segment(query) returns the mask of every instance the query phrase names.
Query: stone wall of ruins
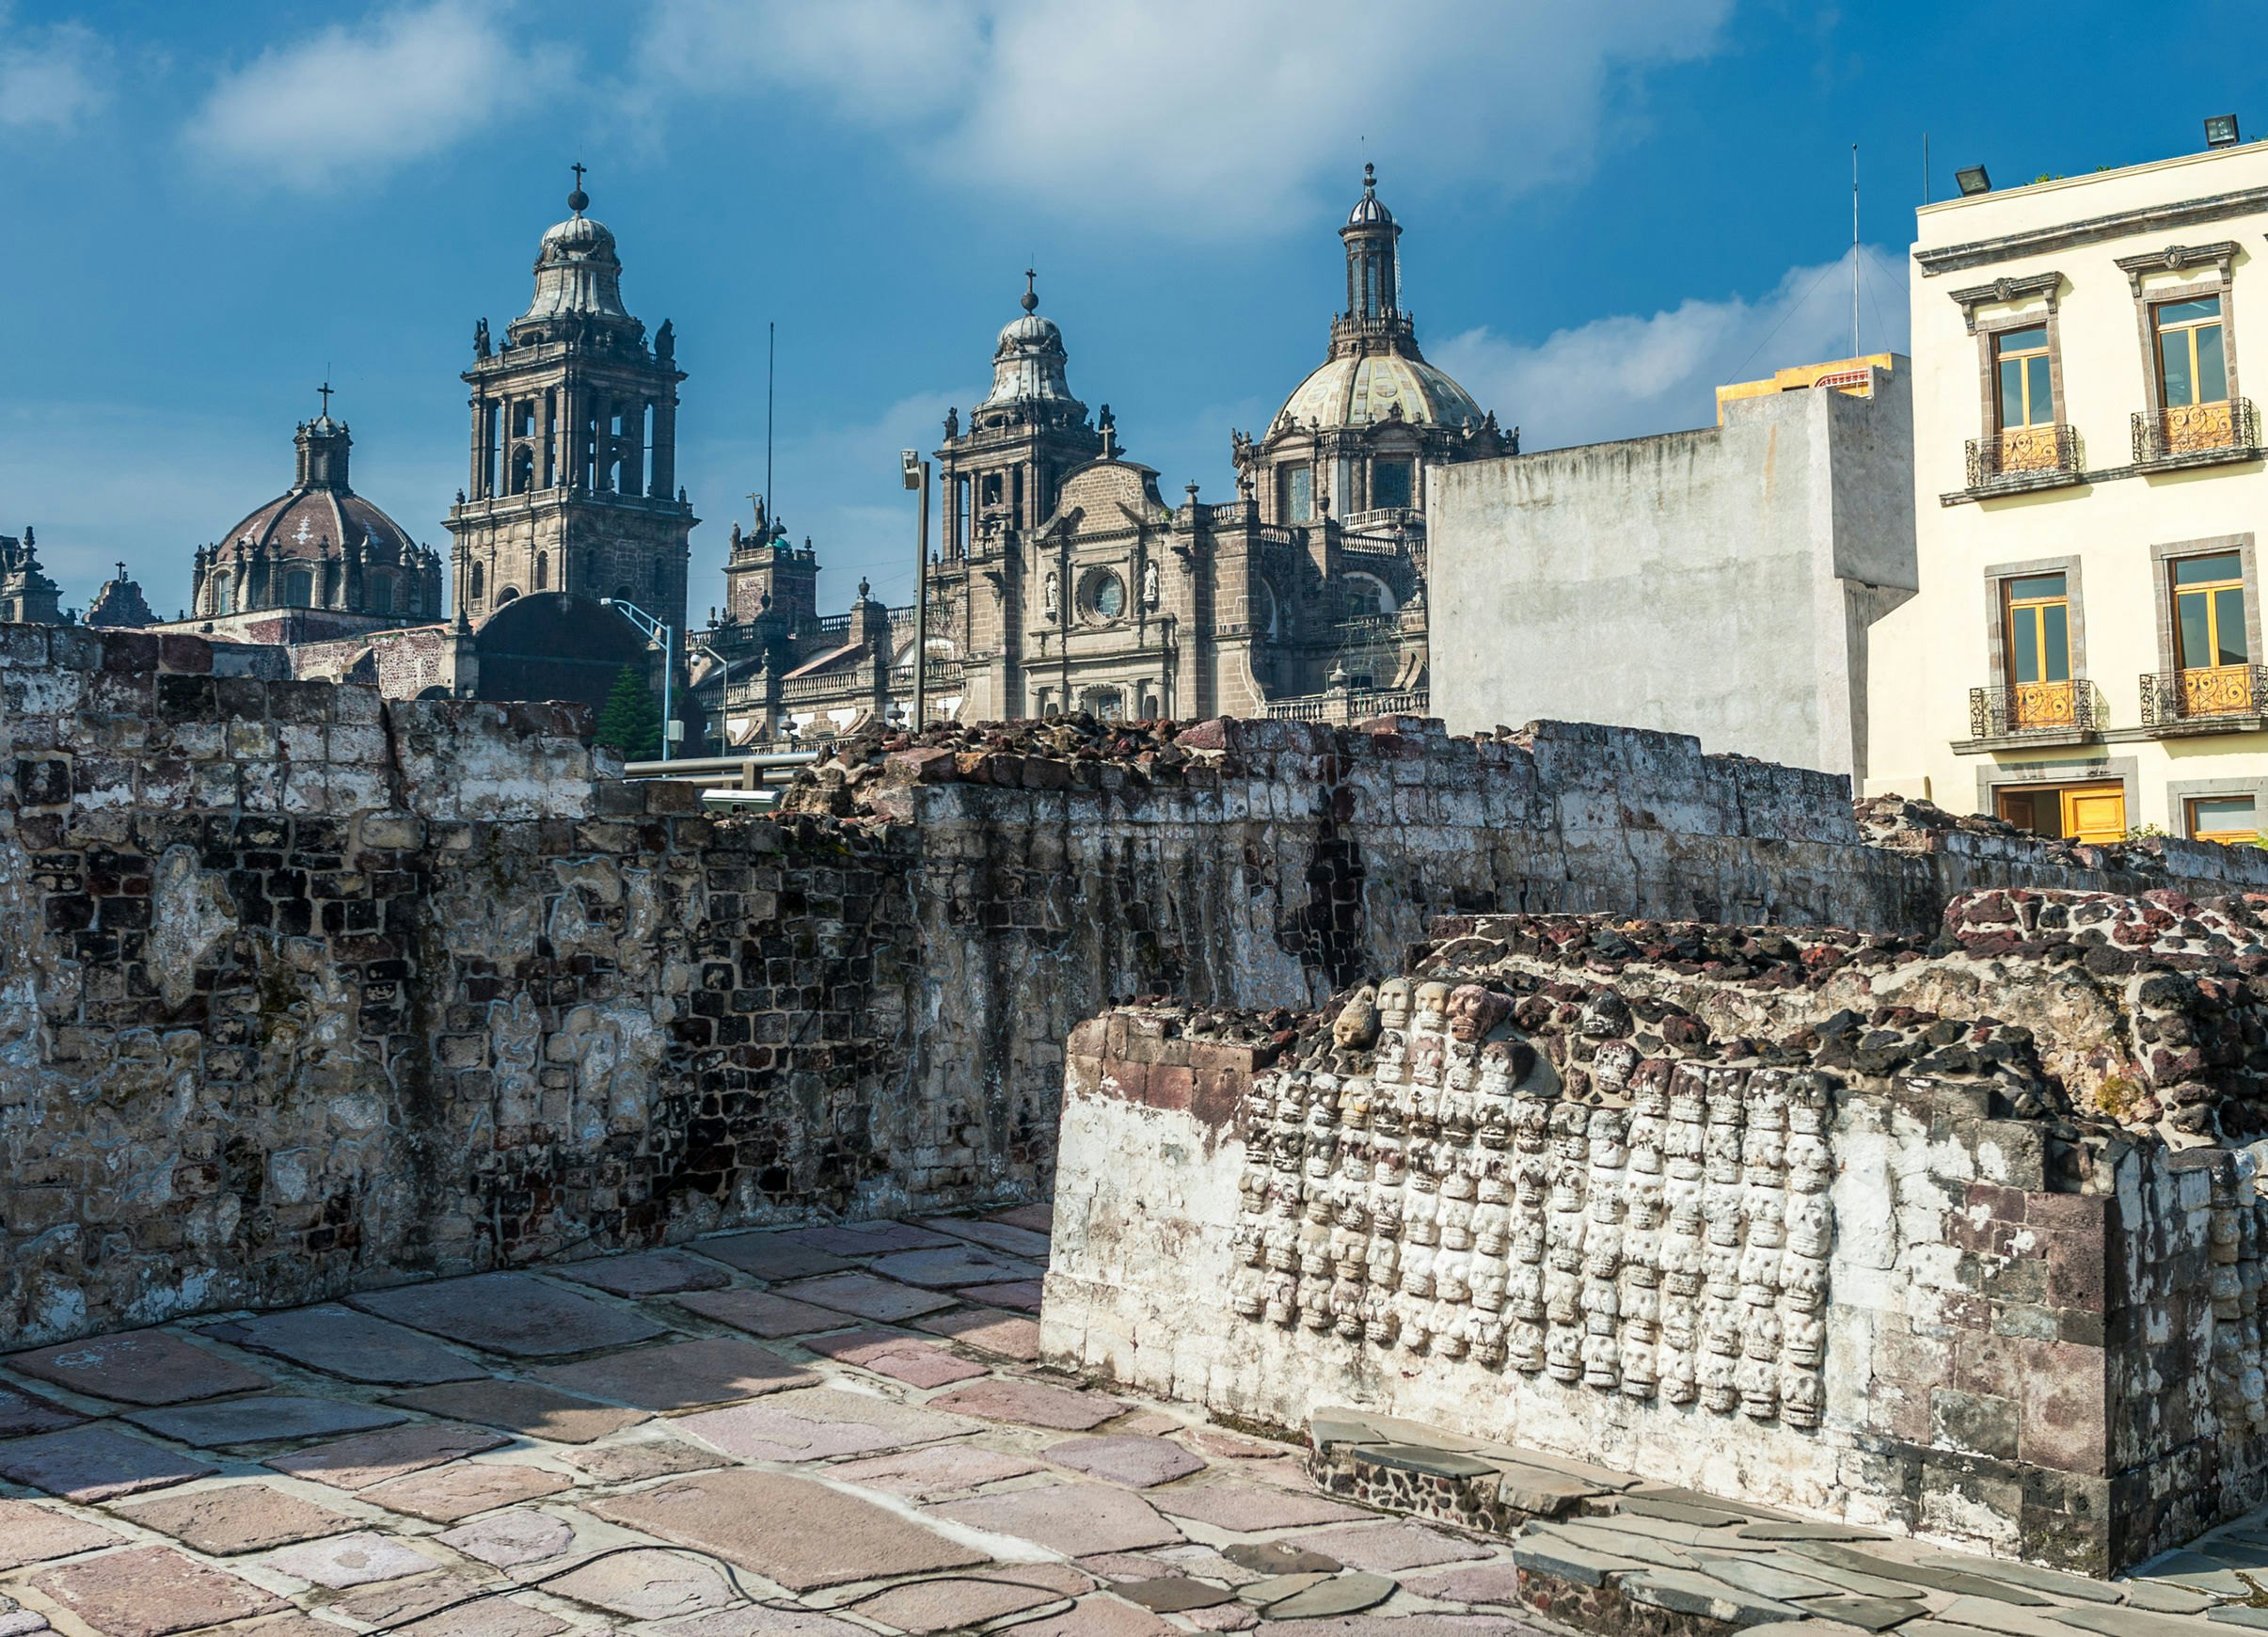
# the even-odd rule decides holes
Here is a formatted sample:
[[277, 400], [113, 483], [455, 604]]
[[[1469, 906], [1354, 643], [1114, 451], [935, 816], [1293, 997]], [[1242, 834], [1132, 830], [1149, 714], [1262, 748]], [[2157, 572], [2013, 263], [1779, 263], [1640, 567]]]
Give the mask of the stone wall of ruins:
[[2064, 892], [1982, 894], [1955, 900], [1937, 939], [1535, 915], [1451, 919], [1413, 974], [1295, 1020], [1130, 1006], [1086, 1022], [1072, 1038], [1042, 1344], [1052, 1360], [1264, 1422], [1296, 1426], [1319, 1405], [1350, 1404], [1739, 1498], [2101, 1574], [2134, 1562], [2268, 1498], [2260, 1290], [2267, 1207], [2253, 1184], [2268, 1115], [2268, 899], [2197, 903], [2162, 889], [2141, 899]]
[[1391, 970], [1436, 914], [1527, 907], [1840, 921], [1867, 928], [1930, 928], [1950, 894], [1980, 876], [2123, 889], [2260, 868], [2253, 854], [2172, 844], [2121, 857], [1869, 810], [1879, 845], [1861, 837], [1837, 780], [1699, 754], [1689, 739], [1550, 724], [1510, 739], [1454, 741], [1412, 722], [1352, 730], [1219, 722], [1158, 733], [1031, 727], [852, 753], [781, 819], [709, 819], [682, 787], [622, 786], [595, 759], [577, 711], [447, 701], [386, 704], [370, 684], [291, 681], [251, 650], [186, 637], [0, 627], [0, 1343], [58, 1338], [187, 1310], [299, 1301], [424, 1270], [492, 1266], [799, 1212], [878, 1213], [1040, 1193], [1052, 1179], [1067, 1034], [1114, 995], [1170, 993], [1209, 1007], [1310, 1007], [1361, 974]]

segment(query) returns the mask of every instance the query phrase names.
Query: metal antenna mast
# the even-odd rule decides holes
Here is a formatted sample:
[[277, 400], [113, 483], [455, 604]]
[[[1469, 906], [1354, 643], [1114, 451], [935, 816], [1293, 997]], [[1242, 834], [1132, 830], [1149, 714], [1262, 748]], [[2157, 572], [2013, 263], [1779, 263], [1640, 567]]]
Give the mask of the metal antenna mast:
[[766, 480], [764, 498], [768, 519], [776, 514], [777, 509], [773, 487], [773, 412], [776, 372], [776, 321], [768, 321], [767, 443]]
[[1851, 295], [1852, 309], [1852, 357], [1858, 357], [1861, 351], [1860, 333], [1860, 219], [1858, 143], [1852, 144], [1852, 236], [1851, 245], [1852, 265]]

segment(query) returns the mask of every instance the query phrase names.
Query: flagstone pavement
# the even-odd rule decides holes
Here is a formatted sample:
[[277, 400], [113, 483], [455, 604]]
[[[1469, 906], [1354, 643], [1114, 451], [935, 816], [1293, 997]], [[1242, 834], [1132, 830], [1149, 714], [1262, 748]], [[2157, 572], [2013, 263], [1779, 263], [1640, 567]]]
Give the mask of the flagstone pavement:
[[286, 1312], [210, 1316], [0, 1357], [0, 1637], [157, 1637], [210, 1629], [264, 1637], [335, 1637], [339, 1630], [490, 1637], [629, 1630], [684, 1637], [827, 1637], [1011, 1629], [1022, 1637], [1108, 1637], [1243, 1629], [1388, 1637], [1532, 1630], [1513, 1608], [1513, 1548], [1326, 1499], [1304, 1473], [1301, 1449], [1213, 1427], [1199, 1411], [1091, 1391], [1039, 1370], [1036, 1311], [1050, 1221], [1041, 1205], [975, 1216], [731, 1233], [681, 1247], [387, 1289]]

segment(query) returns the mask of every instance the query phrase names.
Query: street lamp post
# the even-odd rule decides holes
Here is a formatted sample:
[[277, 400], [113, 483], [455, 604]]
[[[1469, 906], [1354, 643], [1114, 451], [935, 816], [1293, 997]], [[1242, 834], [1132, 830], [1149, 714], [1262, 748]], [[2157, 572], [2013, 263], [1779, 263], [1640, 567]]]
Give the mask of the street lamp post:
[[902, 475], [905, 488], [918, 491], [916, 570], [916, 625], [913, 650], [913, 691], [912, 729], [917, 734], [926, 724], [927, 610], [928, 606], [927, 547], [931, 464], [919, 458], [914, 449], [901, 451]]
[[613, 609], [647, 637], [650, 644], [659, 644], [664, 660], [662, 713], [663, 724], [660, 760], [671, 760], [672, 744], [678, 726], [673, 716], [674, 631], [670, 626], [656, 619], [636, 605], [620, 598], [600, 598], [601, 606]]

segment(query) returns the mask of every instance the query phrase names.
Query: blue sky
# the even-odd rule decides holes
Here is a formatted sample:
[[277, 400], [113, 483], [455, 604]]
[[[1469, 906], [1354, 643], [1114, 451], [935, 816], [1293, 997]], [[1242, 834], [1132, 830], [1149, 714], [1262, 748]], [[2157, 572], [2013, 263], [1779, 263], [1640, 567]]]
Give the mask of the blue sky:
[[1341, 275], [1335, 236], [1369, 159], [1404, 226], [1404, 294], [1427, 350], [1537, 448], [1705, 423], [1713, 385], [1848, 349], [1851, 143], [1862, 146], [1864, 345], [1904, 344], [1904, 265], [1928, 133], [1939, 198], [1957, 165], [1982, 159], [2003, 183], [2193, 150], [2203, 115], [2232, 110], [2268, 135], [2258, 82], [2268, 22], [2246, 8], [2215, 14], [2212, 41], [2124, 4], [2069, 3], [2019, 39], [1968, 6], [1562, 0], [1150, 0], [1136, 7], [1009, 0], [620, 0], [613, 4], [0, 4], [0, 529], [34, 522], [48, 567], [76, 604], [123, 558], [165, 613], [186, 601], [189, 554], [290, 482], [290, 437], [326, 370], [356, 434], [355, 485], [433, 546], [465, 464], [464, 367], [476, 317], [500, 328], [527, 303], [531, 256], [582, 159], [596, 215], [619, 235], [631, 310], [675, 322], [684, 368], [680, 470], [697, 506], [695, 613], [719, 598], [725, 533], [763, 481], [765, 325], [780, 326], [774, 495], [782, 516], [820, 548], [823, 606], [841, 607], [862, 571], [894, 600], [909, 592], [912, 528], [895, 455], [981, 393], [1028, 261], [1070, 348], [1073, 389], [1114, 409], [1129, 454], [1228, 499], [1229, 430], [1260, 428], [1322, 353]]

